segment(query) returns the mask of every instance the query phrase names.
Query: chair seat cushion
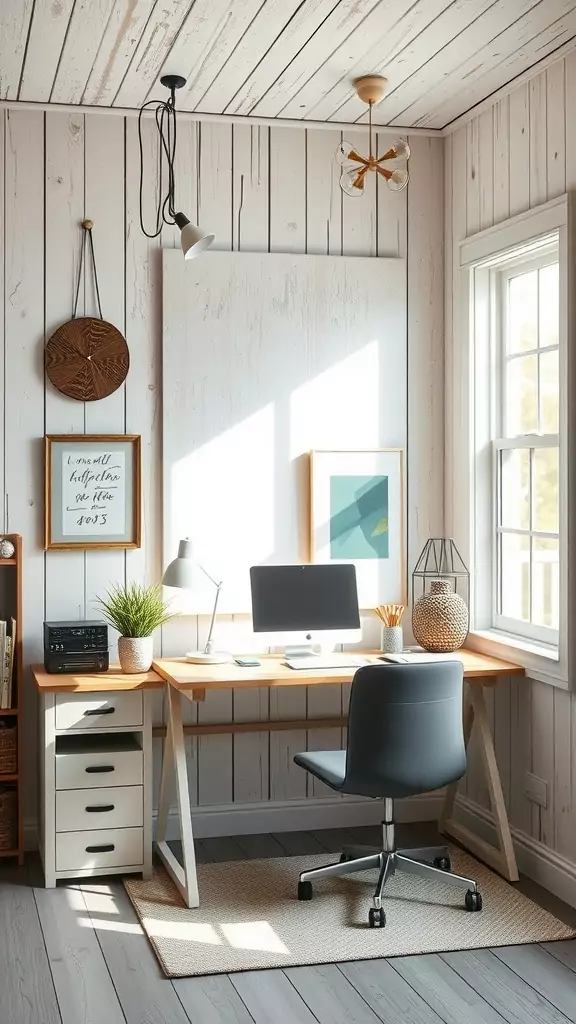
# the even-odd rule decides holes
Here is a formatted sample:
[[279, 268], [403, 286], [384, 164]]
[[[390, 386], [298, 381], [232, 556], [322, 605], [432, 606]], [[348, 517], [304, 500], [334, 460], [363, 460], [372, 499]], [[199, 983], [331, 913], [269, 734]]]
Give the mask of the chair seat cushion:
[[334, 789], [340, 789], [344, 783], [346, 766], [346, 751], [342, 750], [318, 751], [300, 753], [294, 756], [294, 762]]

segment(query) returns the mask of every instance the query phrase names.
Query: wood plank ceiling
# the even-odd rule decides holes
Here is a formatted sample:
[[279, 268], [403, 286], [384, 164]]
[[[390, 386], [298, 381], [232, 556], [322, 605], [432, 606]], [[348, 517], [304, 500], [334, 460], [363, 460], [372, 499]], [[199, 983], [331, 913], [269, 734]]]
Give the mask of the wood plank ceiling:
[[374, 115], [378, 125], [440, 129], [559, 47], [576, 40], [576, 0], [0, 0], [0, 99], [135, 108], [150, 98], [165, 94], [158, 80], [163, 73], [179, 73], [188, 79], [178, 98], [178, 108], [201, 113], [317, 121], [353, 122], [365, 118], [365, 108], [356, 97], [351, 83], [359, 75], [377, 72], [388, 77], [388, 92]]

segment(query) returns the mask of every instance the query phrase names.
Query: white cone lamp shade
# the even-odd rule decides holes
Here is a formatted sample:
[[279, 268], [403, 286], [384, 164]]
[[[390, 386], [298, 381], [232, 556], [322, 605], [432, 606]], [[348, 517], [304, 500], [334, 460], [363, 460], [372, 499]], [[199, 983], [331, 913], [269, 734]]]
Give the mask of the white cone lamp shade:
[[208, 637], [203, 651], [192, 651], [186, 652], [186, 661], [197, 664], [220, 664], [230, 661], [231, 655], [227, 652], [219, 652], [214, 649], [212, 638], [214, 628], [219, 597], [222, 583], [214, 580], [194, 558], [192, 541], [187, 538], [179, 541], [178, 555], [168, 566], [163, 575], [162, 582], [163, 586], [188, 590], [193, 590], [197, 582], [199, 569], [208, 578], [215, 588], [215, 597]]
[[181, 231], [181, 247], [186, 260], [195, 258], [211, 246], [215, 239], [215, 234], [206, 231], [200, 227], [190, 222], [186, 216], [181, 213], [176, 213], [175, 220], [177, 225]]
[[164, 573], [162, 581], [164, 586], [182, 589], [193, 589], [196, 581], [196, 564], [193, 555], [193, 546], [191, 540], [185, 539], [179, 541], [178, 555], [168, 566]]

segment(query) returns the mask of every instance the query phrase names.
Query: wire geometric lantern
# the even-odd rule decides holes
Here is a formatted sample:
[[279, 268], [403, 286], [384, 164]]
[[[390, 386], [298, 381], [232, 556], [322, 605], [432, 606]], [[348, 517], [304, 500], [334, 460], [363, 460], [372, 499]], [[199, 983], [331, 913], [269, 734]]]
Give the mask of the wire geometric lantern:
[[426, 543], [418, 559], [412, 575], [412, 608], [417, 599], [424, 594], [429, 592], [429, 585], [432, 580], [445, 579], [451, 581], [453, 590], [463, 599], [469, 609], [470, 589], [470, 574], [453, 540], [448, 538], [431, 538]]
[[382, 99], [385, 91], [386, 79], [375, 75], [357, 79], [354, 84], [358, 97], [369, 106], [369, 156], [364, 158], [351, 143], [344, 141], [338, 146], [335, 156], [337, 162], [342, 168], [340, 186], [343, 192], [352, 197], [358, 197], [364, 193], [366, 178], [369, 172], [374, 172], [384, 178], [389, 189], [393, 191], [400, 191], [408, 185], [409, 175], [406, 168], [390, 168], [383, 165], [395, 160], [408, 160], [410, 156], [410, 147], [406, 141], [398, 140], [380, 157], [374, 156], [372, 124], [372, 107]]

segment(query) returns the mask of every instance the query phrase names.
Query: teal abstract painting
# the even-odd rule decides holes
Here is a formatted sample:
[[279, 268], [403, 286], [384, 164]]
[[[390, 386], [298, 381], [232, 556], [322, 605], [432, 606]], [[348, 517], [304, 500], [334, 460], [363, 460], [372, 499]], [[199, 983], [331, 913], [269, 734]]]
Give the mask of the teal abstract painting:
[[330, 559], [358, 560], [363, 559], [389, 559], [388, 498], [388, 476], [332, 475], [330, 479]]

